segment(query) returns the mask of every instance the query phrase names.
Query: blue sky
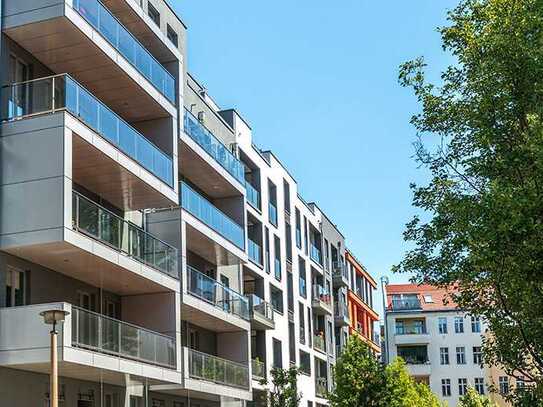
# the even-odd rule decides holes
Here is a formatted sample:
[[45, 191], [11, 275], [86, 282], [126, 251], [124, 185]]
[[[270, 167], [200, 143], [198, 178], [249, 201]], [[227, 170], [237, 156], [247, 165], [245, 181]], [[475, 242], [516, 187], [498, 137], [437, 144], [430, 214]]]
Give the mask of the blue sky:
[[[389, 268], [400, 260], [407, 247], [402, 238], [404, 225], [416, 211], [411, 206], [410, 181], [423, 182], [428, 174], [412, 160], [415, 132], [408, 120], [419, 108], [410, 90], [401, 88], [397, 81], [398, 67], [402, 62], [423, 55], [429, 64], [429, 78], [437, 79], [441, 70], [451, 62], [451, 57], [442, 52], [437, 27], [445, 24], [446, 12], [457, 4], [457, 0], [374, 1], [366, 0], [346, 0], [333, 2], [320, 0], [280, 0], [270, 1], [238, 0], [222, 1], [212, 0], [170, 1], [188, 27], [188, 68], [223, 108], [235, 107], [252, 126], [255, 142], [263, 149], [272, 149], [296, 177], [305, 200], [316, 201], [348, 238], [348, 244], [378, 281], [382, 275], [389, 275], [391, 282], [407, 282], [408, 275], [392, 275]], [[382, 309], [378, 294], [378, 311]]]

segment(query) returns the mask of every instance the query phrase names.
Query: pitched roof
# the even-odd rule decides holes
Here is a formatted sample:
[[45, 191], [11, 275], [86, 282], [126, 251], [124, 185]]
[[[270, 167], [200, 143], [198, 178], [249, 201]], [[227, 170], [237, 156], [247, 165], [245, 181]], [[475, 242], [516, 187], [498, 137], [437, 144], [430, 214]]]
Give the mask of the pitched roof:
[[[447, 289], [425, 284], [420, 285], [412, 284], [390, 284], [386, 286], [387, 300], [387, 309], [396, 311], [400, 310], [417, 309], [424, 311], [451, 310], [457, 309], [457, 304], [451, 300], [450, 295], [457, 289], [454, 287]], [[407, 301], [397, 302], [393, 307], [392, 299], [394, 295], [399, 295], [401, 294], [416, 294], [417, 299], [410, 303]], [[412, 304], [416, 306], [411, 307]]]

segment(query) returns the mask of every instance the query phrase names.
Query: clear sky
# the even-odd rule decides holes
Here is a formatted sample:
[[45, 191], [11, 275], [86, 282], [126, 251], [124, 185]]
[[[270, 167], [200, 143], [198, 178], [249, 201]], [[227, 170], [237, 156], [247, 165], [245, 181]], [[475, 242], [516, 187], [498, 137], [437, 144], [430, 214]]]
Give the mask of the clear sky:
[[[377, 280], [385, 274], [394, 282], [408, 282], [408, 275], [391, 275], [390, 268], [400, 260], [407, 247], [402, 238], [404, 225], [416, 211], [411, 206], [410, 181], [423, 182], [427, 174], [412, 160], [415, 131], [409, 123], [410, 116], [419, 109], [411, 91], [400, 87], [397, 78], [400, 63], [418, 56], [426, 56], [430, 78], [439, 78], [439, 73], [452, 59], [442, 52], [437, 26], [446, 24], [446, 12], [457, 4], [458, 0], [349, 0], [335, 1], [313, 0], [232, 0], [228, 1], [210, 0], [181, 1], [169, 0], [188, 28], [188, 69], [209, 91], [210, 95], [224, 108], [235, 107], [252, 126], [255, 143], [262, 149], [271, 149], [289, 169], [298, 182], [303, 197], [308, 201], [315, 201], [339, 227], [348, 240], [347, 244]], [[380, 288], [376, 306], [382, 316]]]

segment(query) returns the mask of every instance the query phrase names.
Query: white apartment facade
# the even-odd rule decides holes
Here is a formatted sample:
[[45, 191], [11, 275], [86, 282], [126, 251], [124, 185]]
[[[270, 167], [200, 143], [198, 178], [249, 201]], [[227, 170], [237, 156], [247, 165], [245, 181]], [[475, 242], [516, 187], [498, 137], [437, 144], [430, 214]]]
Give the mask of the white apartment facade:
[[60, 406], [95, 407], [205, 407], [257, 405], [266, 388], [260, 383], [274, 366], [286, 368], [293, 364], [303, 368], [299, 381], [303, 406], [326, 405], [325, 392], [331, 388], [331, 370], [335, 360], [332, 272], [344, 263], [345, 238], [315, 204], [308, 204], [299, 196], [296, 181], [272, 153], [259, 150], [253, 143], [249, 124], [234, 110], [222, 110], [186, 69], [186, 27], [164, 0], [1, 0], [0, 78], [2, 82], [0, 138], [0, 280], [6, 284], [0, 292], [0, 401], [14, 407], [48, 406], [49, 328], [38, 315], [46, 309], [63, 309], [69, 313], [59, 330]]
[[451, 302], [444, 303], [445, 291], [428, 285], [400, 284], [391, 284], [384, 286], [387, 303], [385, 318], [386, 349], [384, 349], [385, 360], [389, 363], [398, 356], [403, 358], [411, 375], [418, 381], [428, 384], [433, 392], [452, 407], [457, 405], [460, 397], [466, 393], [468, 387], [473, 387], [481, 394], [488, 393], [488, 377], [483, 366], [482, 353], [482, 336], [485, 331], [484, 321], [478, 317], [472, 316], [458, 310], [455, 304]]

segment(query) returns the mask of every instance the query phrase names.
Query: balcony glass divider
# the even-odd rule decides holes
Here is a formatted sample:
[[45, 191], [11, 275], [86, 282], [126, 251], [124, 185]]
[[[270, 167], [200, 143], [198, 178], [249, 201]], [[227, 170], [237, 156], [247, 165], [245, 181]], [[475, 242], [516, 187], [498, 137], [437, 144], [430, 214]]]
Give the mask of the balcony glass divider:
[[177, 258], [177, 249], [158, 239], [130, 222], [123, 219], [77, 192], [73, 190], [72, 197], [72, 221], [74, 230], [85, 234], [131, 257], [140, 262], [150, 266], [177, 279], [178, 275]]
[[245, 250], [245, 237], [244, 228], [238, 224], [217, 208], [210, 202], [182, 181], [180, 185], [181, 195], [181, 204], [183, 208], [225, 238], [241, 249]]
[[73, 0], [73, 9], [98, 31], [104, 38], [108, 42], [141, 74], [163, 95], [175, 106], [176, 100], [175, 79], [123, 25], [99, 0]]
[[148, 139], [132, 127], [67, 74], [62, 74], [14, 84], [3, 87], [1, 97], [3, 120], [13, 120], [41, 114], [52, 113], [62, 110], [66, 110], [125, 154], [170, 186], [173, 186], [173, 160]]
[[176, 365], [176, 344], [174, 338], [93, 312], [72, 305], [72, 345], [101, 353], [109, 354], [164, 367], [175, 369]]
[[244, 389], [249, 389], [250, 385], [249, 370], [248, 365], [243, 364], [224, 359], [216, 356], [207, 354], [193, 349], [186, 348], [188, 352], [189, 375], [191, 377], [208, 381], [223, 385]]
[[238, 316], [245, 320], [250, 321], [249, 304], [249, 300], [244, 296], [225, 286], [218, 281], [202, 273], [189, 265], [187, 265], [188, 291], [193, 295], [207, 302], [224, 311]]
[[185, 108], [184, 121], [184, 127], [185, 133], [201, 147], [216, 161], [234, 177], [238, 181], [245, 186], [244, 174], [245, 170], [244, 166], [239, 159], [234, 156], [227, 147], [214, 136], [212, 132], [207, 129], [194, 115]]

